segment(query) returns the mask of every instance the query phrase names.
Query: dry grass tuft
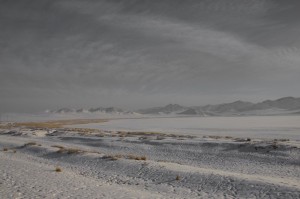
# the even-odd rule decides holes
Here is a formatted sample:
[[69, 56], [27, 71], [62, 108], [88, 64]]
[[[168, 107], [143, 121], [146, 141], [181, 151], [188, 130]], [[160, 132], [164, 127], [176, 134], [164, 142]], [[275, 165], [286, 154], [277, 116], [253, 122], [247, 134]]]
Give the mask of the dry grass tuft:
[[115, 161], [119, 159], [120, 158], [114, 157], [112, 157], [111, 160]]
[[16, 153], [16, 150], [15, 149], [3, 148], [3, 151], [7, 152], [11, 150], [13, 153]]
[[210, 136], [211, 138], [216, 139], [222, 139], [224, 137], [220, 136]]
[[217, 139], [235, 139], [231, 136], [220, 136], [214, 135], [211, 135], [207, 136], [203, 136], [203, 138]]
[[35, 142], [29, 142], [25, 144], [24, 143], [24, 147], [29, 146], [33, 146], [38, 144]]
[[118, 158], [118, 159], [123, 157], [124, 156], [120, 154], [117, 154], [113, 156], [117, 158]]
[[3, 124], [0, 124], [0, 129], [7, 129], [5, 130], [12, 129], [14, 127], [14, 123], [7, 123]]
[[165, 137], [160, 135], [158, 135], [157, 137], [156, 135], [156, 140], [161, 140], [165, 139]]
[[[132, 132], [122, 131], [118, 131], [117, 134], [118, 137], [130, 137], [141, 136], [140, 139], [147, 139], [148, 137], [157, 136], [165, 136], [167, 135], [162, 133], [156, 132]], [[112, 136], [114, 135], [111, 136], [115, 137], [117, 135]]]
[[147, 159], [147, 157], [145, 156], [141, 156], [131, 155], [133, 154], [127, 155], [118, 154], [114, 155], [107, 155], [102, 158], [112, 160], [117, 160], [121, 158], [123, 158], [133, 160], [146, 161]]
[[278, 142], [276, 141], [282, 142], [286, 142], [291, 140], [287, 139], [274, 139], [274, 142]]
[[142, 156], [141, 155], [140, 160], [146, 161], [147, 160], [146, 156]]
[[55, 170], [57, 172], [62, 172], [62, 169], [60, 167], [56, 167]]
[[55, 152], [58, 153], [74, 154], [90, 153], [98, 154], [102, 154], [98, 151], [92, 151], [84, 150], [76, 148], [67, 148], [63, 146], [59, 145], [53, 145], [50, 147], [58, 148], [59, 150]]
[[147, 160], [146, 156], [140, 156], [130, 155], [125, 156], [128, 158], [126, 159], [139, 160], [146, 161]]
[[237, 142], [251, 142], [251, 138], [234, 138], [233, 140]]
[[79, 149], [73, 148], [63, 148], [65, 147], [61, 148], [56, 152], [59, 153], [74, 154], [79, 154], [84, 152], [84, 151]]
[[113, 155], [107, 155], [102, 158], [110, 160], [115, 161], [122, 157], [123, 156]]
[[58, 145], [52, 145], [51, 147], [62, 149], [65, 147]]
[[69, 148], [68, 150], [67, 148], [67, 154], [78, 154], [84, 152], [78, 149], [73, 148]]

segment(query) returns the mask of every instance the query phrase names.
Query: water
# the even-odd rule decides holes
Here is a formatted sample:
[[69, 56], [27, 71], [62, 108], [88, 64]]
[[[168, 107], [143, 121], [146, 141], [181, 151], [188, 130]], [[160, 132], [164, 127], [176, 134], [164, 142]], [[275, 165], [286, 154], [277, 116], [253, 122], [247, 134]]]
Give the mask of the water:
[[143, 131], [160, 132], [180, 134], [185, 134], [201, 136], [206, 135], [218, 135], [240, 137], [263, 138], [283, 138], [300, 140], [300, 116], [251, 116], [247, 117], [193, 117], [171, 118], [158, 118], [124, 119], [112, 120], [105, 123], [74, 125], [71, 127], [92, 128], [117, 131], [121, 130], [126, 131]]

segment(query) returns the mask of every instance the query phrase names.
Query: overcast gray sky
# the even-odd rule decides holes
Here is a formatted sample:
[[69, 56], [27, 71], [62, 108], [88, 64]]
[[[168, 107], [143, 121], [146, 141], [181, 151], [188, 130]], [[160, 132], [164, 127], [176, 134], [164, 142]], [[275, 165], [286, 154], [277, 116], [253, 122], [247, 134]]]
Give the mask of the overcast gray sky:
[[285, 96], [299, 96], [300, 90], [300, 0], [294, 0], [12, 0], [0, 0], [0, 106], [2, 112], [31, 112], [64, 107], [82, 107], [115, 106], [127, 109], [135, 109], [174, 103], [185, 105], [201, 105], [240, 100], [257, 101], [269, 98], [273, 99]]

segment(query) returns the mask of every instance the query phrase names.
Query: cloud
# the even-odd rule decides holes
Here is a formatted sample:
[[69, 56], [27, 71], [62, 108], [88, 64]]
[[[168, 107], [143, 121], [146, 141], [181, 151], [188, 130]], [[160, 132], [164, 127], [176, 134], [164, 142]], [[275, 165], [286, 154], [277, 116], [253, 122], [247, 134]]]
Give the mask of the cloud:
[[[3, 94], [0, 104], [8, 110], [26, 106], [30, 110], [36, 109], [36, 106], [48, 108], [66, 105], [78, 106], [109, 105], [118, 105], [122, 107], [137, 108], [151, 104], [167, 103], [171, 99], [181, 102], [197, 105], [215, 101], [220, 102], [219, 98], [226, 99], [257, 99], [263, 97], [279, 97], [299, 92], [297, 75], [299, 71], [299, 40], [296, 33], [300, 30], [298, 20], [293, 20], [296, 10], [287, 3], [271, 0], [191, 1], [118, 1], [78, 1], [65, 1], [34, 0], [30, 1], [1, 1], [0, 16], [0, 61], [0, 90]], [[289, 0], [289, 2], [299, 6], [295, 1]]]

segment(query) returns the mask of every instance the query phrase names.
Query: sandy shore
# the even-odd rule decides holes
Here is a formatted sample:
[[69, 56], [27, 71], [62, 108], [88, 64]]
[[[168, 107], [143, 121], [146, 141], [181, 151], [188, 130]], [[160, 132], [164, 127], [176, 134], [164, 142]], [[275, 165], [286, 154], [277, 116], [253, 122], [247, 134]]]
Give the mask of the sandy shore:
[[[56, 131], [52, 130], [28, 128], [16, 128], [0, 130], [0, 170], [1, 174], [0, 181], [1, 188], [0, 193], [0, 198], [125, 198], [300, 198], [300, 145], [298, 141], [288, 140], [269, 140], [237, 139], [230, 137], [218, 137], [214, 136], [200, 137], [170, 135], [155, 133], [83, 131], [79, 131], [62, 128]], [[60, 168], [62, 172], [56, 172], [55, 168]]]

